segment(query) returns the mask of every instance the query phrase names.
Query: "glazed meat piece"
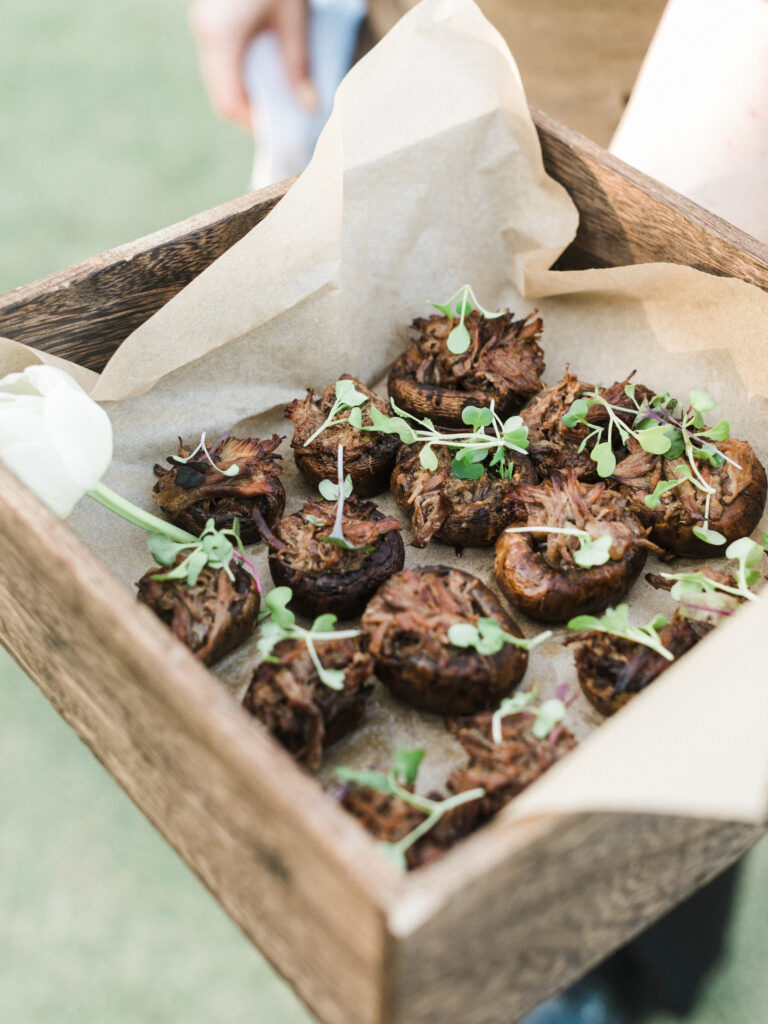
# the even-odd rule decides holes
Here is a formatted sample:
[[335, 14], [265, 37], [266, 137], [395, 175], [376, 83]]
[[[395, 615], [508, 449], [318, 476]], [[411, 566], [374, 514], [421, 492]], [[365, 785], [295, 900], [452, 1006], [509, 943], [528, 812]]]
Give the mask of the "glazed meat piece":
[[[275, 451], [283, 439], [276, 434], [270, 440], [244, 439], [228, 436], [210, 450], [215, 467], [203, 456], [182, 465], [169, 456], [170, 470], [156, 464], [154, 471], [158, 479], [154, 487], [154, 499], [173, 523], [197, 536], [201, 533], [210, 517], [218, 530], [231, 529], [235, 519], [239, 519], [242, 541], [247, 544], [258, 543], [266, 526], [270, 527], [282, 513], [285, 505], [285, 492], [279, 477], [282, 471], [281, 458]], [[179, 458], [187, 458], [191, 452], [179, 438]], [[231, 478], [222, 474], [236, 464], [240, 472]]]
[[[216, 570], [207, 566], [201, 570], [195, 584], [189, 586], [185, 579], [157, 580], [152, 577], [163, 574], [166, 570], [156, 566], [143, 575], [138, 584], [138, 599], [148, 605], [185, 645], [206, 665], [210, 665], [238, 646], [256, 626], [260, 605], [260, 596], [257, 581], [244, 567], [233, 561], [230, 567], [235, 579], [231, 581], [225, 569]], [[177, 564], [185, 557], [180, 554]]]
[[359, 638], [346, 638], [317, 643], [317, 653], [323, 668], [343, 670], [345, 678], [343, 690], [334, 690], [320, 681], [306, 645], [302, 640], [285, 639], [278, 642], [272, 652], [278, 663], [263, 662], [256, 668], [242, 703], [294, 757], [313, 771], [320, 767], [324, 750], [353, 730], [363, 717], [367, 700], [373, 688], [373, 659], [360, 648]]
[[485, 796], [478, 801], [479, 819], [483, 821], [488, 819], [538, 778], [562, 757], [577, 746], [575, 738], [565, 726], [557, 726], [546, 739], [537, 738], [531, 731], [535, 716], [525, 712], [504, 718], [502, 722], [502, 744], [493, 743], [491, 728], [493, 715], [489, 712], [482, 712], [470, 718], [452, 719], [448, 724], [469, 757], [467, 766], [454, 770], [448, 781], [448, 789], [453, 793], [461, 793], [481, 786], [485, 791]]
[[[335, 385], [329, 385], [319, 397], [310, 389], [304, 399], [296, 399], [287, 406], [284, 416], [294, 423], [294, 436], [291, 444], [297, 466], [310, 485], [316, 486], [324, 479], [335, 480], [337, 475], [337, 453], [339, 445], [343, 445], [345, 471], [351, 476], [355, 493], [360, 497], [371, 497], [387, 489], [391, 471], [400, 442], [396, 435], [360, 430], [345, 422], [338, 423], [326, 429], [316, 438], [307, 443], [326, 420], [336, 400]], [[371, 390], [349, 375], [343, 375], [340, 380], [351, 381], [357, 391], [368, 396], [369, 401], [360, 406], [362, 424], [368, 426], [372, 423], [370, 408], [372, 402], [383, 415], [392, 415], [389, 405]], [[345, 420], [349, 414], [348, 410], [333, 418]]]
[[464, 320], [472, 342], [467, 352], [456, 355], [447, 348], [447, 338], [459, 320], [436, 314], [413, 321], [416, 337], [409, 349], [398, 358], [390, 372], [388, 384], [389, 394], [400, 408], [419, 417], [428, 417], [442, 426], [462, 426], [462, 410], [468, 406], [487, 407], [494, 400], [496, 413], [503, 419], [517, 410], [543, 387], [540, 377], [545, 367], [543, 352], [538, 343], [542, 330], [542, 321], [535, 311], [526, 318], [516, 320], [510, 310], [492, 320], [473, 310]]
[[[349, 812], [354, 815], [378, 841], [388, 843], [396, 843], [411, 832], [427, 818], [426, 813], [412, 806], [399, 796], [386, 794], [370, 787], [350, 783], [343, 786], [340, 791], [340, 804]], [[446, 812], [433, 828], [406, 851], [406, 862], [409, 870], [433, 863], [473, 828], [476, 821], [479, 801], [474, 800]], [[442, 800], [441, 793], [429, 793], [429, 799]]]
[[389, 579], [372, 598], [362, 618], [362, 628], [367, 638], [368, 648], [375, 659], [376, 675], [396, 696], [420, 710], [441, 714], [466, 714], [495, 706], [522, 678], [527, 666], [527, 652], [507, 643], [494, 655], [481, 655], [473, 648], [458, 648], [450, 643], [447, 632], [454, 623], [476, 624], [480, 618], [494, 618], [508, 634], [523, 635], [495, 596], [479, 579], [461, 570], [438, 566], [404, 570]]
[[[510, 601], [531, 617], [544, 622], [562, 623], [577, 614], [598, 612], [619, 601], [642, 571], [650, 545], [639, 521], [629, 510], [627, 500], [604, 483], [588, 484], [579, 482], [573, 469], [564, 477], [556, 476], [536, 487], [520, 487], [519, 497], [526, 509], [519, 521], [529, 528], [542, 527], [542, 532], [502, 532], [497, 542], [494, 570], [500, 586]], [[608, 561], [583, 569], [573, 559], [581, 543], [575, 535], [545, 532], [544, 527], [582, 530], [593, 540], [609, 535], [611, 539]]]
[[750, 535], [759, 522], [765, 506], [768, 487], [765, 470], [751, 446], [745, 441], [729, 439], [712, 444], [726, 459], [719, 468], [712, 467], [708, 462], [697, 460], [696, 467], [705, 484], [711, 489], [708, 521], [706, 517], [707, 492], [687, 481], [661, 495], [658, 507], [652, 509], [647, 507], [644, 499], [653, 492], [659, 482], [680, 480], [675, 469], [690, 466], [685, 458], [671, 459], [647, 453], [635, 441], [630, 441], [630, 454], [616, 466], [613, 478], [630, 500], [632, 511], [651, 528], [650, 538], [671, 554], [692, 557], [710, 557], [724, 550], [725, 545], [714, 546], [696, 536], [693, 530], [704, 526], [706, 520], [709, 528], [723, 535], [726, 543]]
[[432, 448], [438, 460], [438, 470], [427, 470], [419, 462], [419, 445], [401, 447], [392, 475], [391, 490], [398, 504], [411, 518], [415, 535], [412, 545], [419, 548], [425, 547], [433, 538], [458, 547], [491, 546], [504, 527], [514, 521], [520, 515], [520, 503], [517, 496], [520, 484], [536, 482], [536, 473], [529, 459], [517, 453], [513, 456], [516, 468], [512, 480], [503, 480], [494, 469], [485, 467], [482, 475], [476, 480], [460, 479], [451, 472], [452, 455], [446, 447]]
[[[561, 420], [576, 400], [594, 392], [594, 386], [580, 380], [567, 369], [562, 380], [536, 397], [521, 413], [524, 422], [528, 429], [529, 444], [528, 451], [540, 477], [549, 478], [552, 474], [573, 470], [578, 479], [590, 482], [599, 480], [596, 463], [590, 458], [591, 445], [579, 450], [590, 432], [586, 426], [566, 427]], [[612, 405], [627, 409], [627, 414], [618, 413], [619, 418], [631, 424], [637, 410], [624, 391], [630, 378], [599, 389], [599, 394]], [[590, 424], [605, 425], [608, 419], [607, 411], [599, 403], [590, 407], [586, 417]], [[634, 390], [638, 403], [652, 396], [652, 392], [638, 384]], [[618, 457], [625, 453], [618, 432], [614, 430], [612, 440]]]
[[383, 515], [372, 502], [360, 501], [351, 496], [344, 504], [343, 532], [348, 541], [363, 550], [348, 550], [338, 545], [321, 539], [332, 533], [337, 506], [328, 502], [308, 502], [296, 513], [283, 517], [274, 529], [281, 546], [270, 551], [269, 566], [274, 584], [289, 586], [293, 592], [293, 607], [298, 612], [312, 618], [328, 611], [343, 619], [360, 615], [370, 597], [387, 578], [402, 569], [404, 562], [404, 548], [398, 520]]
[[[570, 637], [567, 642], [577, 644], [574, 654], [579, 683], [585, 696], [601, 714], [610, 715], [626, 704], [674, 662], [670, 662], [649, 647], [625, 638], [598, 631], [590, 631]], [[662, 644], [676, 659], [689, 650], [713, 627], [709, 623], [691, 620], [677, 613], [672, 621], [659, 630], [659, 638]]]

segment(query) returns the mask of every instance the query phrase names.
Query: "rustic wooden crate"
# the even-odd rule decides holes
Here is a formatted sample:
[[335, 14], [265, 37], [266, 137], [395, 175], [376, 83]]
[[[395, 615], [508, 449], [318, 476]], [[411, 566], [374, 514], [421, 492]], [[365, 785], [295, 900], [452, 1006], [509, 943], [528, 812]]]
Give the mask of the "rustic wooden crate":
[[[533, 821], [493, 823], [431, 867], [403, 877], [374, 851], [373, 840], [305, 775], [151, 614], [62, 523], [0, 465], [0, 638], [52, 703], [253, 941], [325, 1024], [507, 1024], [577, 977], [741, 856], [763, 833], [743, 825], [647, 815], [599, 814], [547, 816]], [[0, 297], [0, 334], [99, 370], [125, 337], [268, 213], [291, 185], [287, 182], [235, 201]], [[562, 267], [604, 266], [664, 260], [744, 279], [768, 289], [768, 248], [613, 158], [593, 144], [536, 113], [547, 171], [568, 189], [581, 213], [579, 236], [558, 264]]]

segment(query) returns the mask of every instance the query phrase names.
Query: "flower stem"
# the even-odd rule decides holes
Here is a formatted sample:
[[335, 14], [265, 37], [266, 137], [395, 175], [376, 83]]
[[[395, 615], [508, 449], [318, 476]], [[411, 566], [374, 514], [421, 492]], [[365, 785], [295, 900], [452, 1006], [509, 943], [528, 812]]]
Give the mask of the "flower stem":
[[149, 533], [162, 535], [177, 543], [197, 543], [198, 538], [191, 534], [139, 508], [125, 499], [102, 483], [98, 483], [92, 490], [87, 492], [89, 496], [109, 510]]

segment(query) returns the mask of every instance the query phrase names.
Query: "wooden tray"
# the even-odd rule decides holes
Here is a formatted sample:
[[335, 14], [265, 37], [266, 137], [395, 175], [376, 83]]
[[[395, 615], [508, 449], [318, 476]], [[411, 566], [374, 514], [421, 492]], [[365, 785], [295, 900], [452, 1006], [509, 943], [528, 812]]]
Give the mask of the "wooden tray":
[[[79, 540], [0, 464], [0, 638], [57, 709], [242, 928], [325, 1024], [507, 1024], [568, 984], [738, 858], [760, 838], [762, 830], [742, 825], [646, 815], [598, 814], [552, 816], [522, 823], [494, 822], [431, 867], [403, 877], [374, 851], [374, 841], [305, 774]], [[223, 206], [0, 297], [0, 334], [99, 370], [125, 337], [268, 213], [291, 186], [286, 182]], [[750, 281], [768, 290], [768, 248], [615, 159], [578, 135], [535, 113], [547, 171], [567, 188], [580, 210], [581, 228], [559, 265], [560, 269], [667, 260]]]

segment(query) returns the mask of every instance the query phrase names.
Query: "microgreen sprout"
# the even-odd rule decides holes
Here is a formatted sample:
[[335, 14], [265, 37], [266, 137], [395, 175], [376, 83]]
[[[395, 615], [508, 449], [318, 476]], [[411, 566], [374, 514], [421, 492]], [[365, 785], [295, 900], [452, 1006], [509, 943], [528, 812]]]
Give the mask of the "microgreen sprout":
[[206, 432], [202, 432], [200, 442], [191, 454], [186, 457], [174, 456], [169, 457], [173, 463], [185, 466], [194, 461], [198, 453], [202, 451], [204, 457], [214, 470], [226, 477], [232, 478], [237, 476], [240, 471], [238, 464], [231, 465], [228, 469], [222, 470], [214, 461], [213, 456], [227, 435], [214, 445], [213, 449], [209, 449], [206, 444]]
[[450, 626], [447, 633], [450, 644], [460, 648], [472, 647], [481, 655], [491, 655], [499, 652], [507, 644], [528, 651], [550, 637], [553, 631], [548, 630], [530, 639], [518, 637], [505, 631], [497, 619], [480, 617], [476, 624], [459, 622]]
[[342, 670], [325, 668], [318, 657], [315, 644], [342, 639], [351, 639], [360, 636], [360, 630], [333, 630], [338, 617], [330, 612], [318, 616], [308, 630], [297, 625], [294, 613], [287, 607], [293, 596], [291, 588], [283, 586], [274, 589], [266, 596], [260, 636], [256, 647], [263, 661], [278, 663], [272, 652], [277, 643], [285, 639], [304, 641], [320, 681], [333, 690], [340, 690], [344, 688], [345, 675]]
[[322, 433], [331, 427], [348, 422], [346, 417], [335, 418], [342, 412], [357, 409], [370, 400], [369, 397], [356, 389], [352, 380], [342, 379], [335, 383], [335, 400], [324, 422], [304, 443], [304, 447], [308, 446]]
[[407, 750], [399, 746], [395, 753], [391, 768], [386, 772], [370, 769], [360, 771], [343, 767], [336, 768], [336, 775], [340, 780], [373, 789], [389, 796], [397, 797], [426, 815], [425, 819], [403, 838], [394, 843], [383, 842], [379, 844], [383, 852], [401, 869], [407, 869], [406, 853], [419, 839], [430, 831], [444, 815], [455, 808], [485, 795], [484, 788], [476, 788], [442, 800], [434, 800], [416, 795], [407, 788], [415, 785], [421, 763], [425, 754], [423, 749]]
[[230, 563], [236, 558], [248, 565], [258, 585], [258, 577], [254, 567], [244, 558], [239, 519], [235, 519], [231, 529], [217, 530], [213, 518], [209, 518], [202, 533], [188, 542], [178, 543], [161, 534], [153, 534], [148, 539], [148, 549], [160, 566], [173, 566], [180, 552], [188, 552], [185, 558], [169, 572], [152, 575], [158, 581], [185, 579], [188, 586], [194, 586], [202, 570], [207, 567], [216, 570], [223, 569], [231, 580], [235, 579]]
[[[470, 285], [466, 284], [459, 289], [447, 302], [443, 304], [432, 302], [432, 305], [450, 319], [459, 318], [459, 323], [451, 330], [446, 343], [449, 351], [455, 354], [462, 354], [469, 349], [471, 342], [469, 332], [465, 324], [465, 317], [475, 308], [487, 319], [494, 319], [502, 316], [504, 311], [492, 312], [485, 310], [479, 303]], [[455, 309], [451, 307], [455, 301]]]
[[593, 537], [586, 531], [572, 527], [545, 526], [507, 527], [505, 533], [549, 533], [574, 536], [580, 540], [580, 546], [572, 554], [573, 560], [579, 567], [587, 569], [605, 564], [610, 559], [610, 552], [613, 542], [612, 536], [608, 533]]
[[[570, 428], [584, 426], [589, 431], [579, 447], [579, 452], [591, 443], [590, 457], [596, 464], [600, 477], [612, 476], [616, 468], [616, 459], [613, 450], [614, 429], [624, 445], [632, 436], [644, 451], [672, 460], [684, 457], [687, 461], [675, 469], [678, 480], [661, 481], [645, 499], [646, 507], [657, 508], [664, 494], [686, 481], [705, 494], [704, 524], [693, 528], [694, 535], [706, 543], [713, 545], [725, 544], [726, 537], [709, 527], [710, 502], [715, 490], [702, 476], [697, 463], [704, 461], [714, 468], [719, 468], [726, 461], [739, 468], [738, 464], [718, 450], [713, 442], [728, 440], [731, 428], [726, 420], [720, 420], [714, 427], [706, 428], [703, 414], [715, 409], [715, 400], [703, 391], [692, 389], [689, 393], [689, 406], [678, 419], [673, 414], [680, 403], [667, 392], [656, 395], [648, 401], [639, 402], [635, 396], [636, 385], [628, 384], [623, 390], [634, 406], [634, 410], [609, 403], [597, 390], [576, 400], [562, 419], [563, 425]], [[590, 408], [597, 405], [602, 407], [608, 415], [608, 427], [590, 422], [587, 417]], [[629, 411], [634, 416], [630, 426], [619, 414], [626, 416]]]
[[569, 629], [596, 631], [618, 636], [649, 647], [668, 661], [674, 661], [674, 655], [662, 644], [658, 631], [668, 624], [664, 616], [658, 615], [647, 625], [634, 626], [629, 623], [628, 606], [625, 602], [615, 608], [608, 608], [601, 618], [590, 615], [581, 615], [573, 618], [567, 623]]
[[[397, 416], [388, 417], [371, 407], [372, 425], [361, 429], [371, 430], [398, 435], [404, 444], [420, 444], [419, 462], [424, 468], [432, 472], [438, 469], [439, 463], [433, 447], [445, 447], [456, 453], [451, 462], [452, 474], [461, 479], [477, 480], [482, 476], [487, 455], [493, 453], [487, 468], [496, 468], [501, 479], [508, 480], [514, 476], [515, 462], [504, 454], [508, 451], [524, 454], [528, 446], [528, 430], [520, 416], [512, 416], [504, 421], [496, 414], [494, 401], [487, 407], [468, 406], [462, 410], [462, 421], [468, 426], [472, 427], [472, 431], [440, 431], [429, 418], [421, 419], [398, 408], [394, 400], [390, 399], [392, 407]], [[492, 427], [494, 433], [488, 433], [487, 427]]]
[[342, 444], [338, 445], [337, 460], [338, 484], [326, 479], [320, 482], [318, 489], [323, 497], [328, 501], [337, 501], [334, 526], [331, 534], [318, 538], [322, 541], [334, 544], [346, 550], [368, 553], [374, 550], [374, 546], [358, 546], [348, 541], [343, 532], [343, 523], [344, 501], [352, 494], [353, 484], [351, 476], [344, 476], [344, 452]]
[[491, 725], [491, 734], [494, 744], [503, 743], [503, 733], [502, 724], [504, 718], [523, 713], [533, 715], [532, 734], [539, 739], [547, 739], [557, 726], [561, 724], [565, 717], [567, 707], [564, 701], [557, 697], [542, 702], [537, 708], [532, 707], [537, 698], [536, 691], [519, 692], [502, 700], [497, 710], [493, 713]]
[[758, 597], [749, 588], [758, 582], [761, 577], [760, 570], [756, 568], [764, 553], [761, 546], [746, 536], [731, 543], [725, 552], [726, 556], [739, 562], [736, 572], [737, 586], [725, 584], [699, 571], [660, 574], [663, 579], [675, 582], [670, 592], [672, 597], [682, 604], [697, 608], [696, 601], [700, 601], [704, 596], [718, 593], [728, 595], [744, 600], [755, 601]]

